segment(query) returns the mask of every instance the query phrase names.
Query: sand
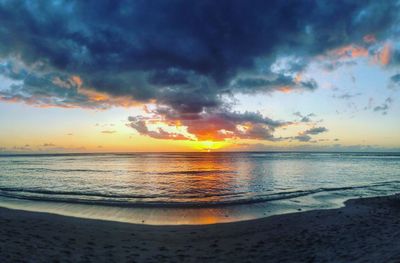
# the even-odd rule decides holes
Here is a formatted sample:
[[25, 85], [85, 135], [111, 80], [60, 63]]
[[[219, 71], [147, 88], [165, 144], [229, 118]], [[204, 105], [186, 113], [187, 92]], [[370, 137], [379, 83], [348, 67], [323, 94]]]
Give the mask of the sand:
[[281, 215], [255, 220], [232, 223], [192, 226], [152, 226], [83, 219], [0, 208], [0, 262], [14, 262], [18, 261], [33, 262], [400, 262], [400, 195], [394, 196], [351, 200], [347, 201], [345, 207], [338, 209], [320, 210]]

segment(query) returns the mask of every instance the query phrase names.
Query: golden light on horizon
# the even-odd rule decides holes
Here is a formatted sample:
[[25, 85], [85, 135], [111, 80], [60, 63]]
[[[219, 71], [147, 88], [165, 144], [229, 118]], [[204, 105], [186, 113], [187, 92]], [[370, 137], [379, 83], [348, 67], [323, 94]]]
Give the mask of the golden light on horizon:
[[203, 141], [194, 141], [190, 142], [191, 146], [195, 149], [197, 150], [206, 151], [210, 152], [211, 151], [220, 149], [229, 145], [230, 143], [227, 141], [218, 141], [207, 140]]

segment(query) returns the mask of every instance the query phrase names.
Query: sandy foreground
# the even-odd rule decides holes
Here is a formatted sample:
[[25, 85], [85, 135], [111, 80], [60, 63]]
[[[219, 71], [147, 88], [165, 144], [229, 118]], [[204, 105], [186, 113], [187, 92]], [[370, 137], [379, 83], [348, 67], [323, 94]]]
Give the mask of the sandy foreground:
[[233, 223], [192, 226], [151, 226], [83, 219], [0, 208], [0, 262], [179, 262], [400, 262], [400, 195], [395, 196], [348, 200], [345, 207], [339, 209], [321, 210], [274, 216], [262, 219]]

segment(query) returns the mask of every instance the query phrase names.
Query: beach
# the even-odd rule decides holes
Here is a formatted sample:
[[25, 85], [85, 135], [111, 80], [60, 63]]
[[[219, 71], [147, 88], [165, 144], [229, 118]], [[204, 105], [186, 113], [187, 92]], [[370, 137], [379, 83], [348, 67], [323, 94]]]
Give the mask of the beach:
[[344, 207], [337, 209], [318, 210], [280, 215], [254, 220], [230, 223], [203, 225], [161, 226], [133, 224], [68, 217], [43, 213], [30, 212], [0, 208], [0, 262], [7, 262], [191, 262], [400, 262], [400, 194], [391, 196], [347, 200]]
[[84, 262], [191, 263], [295, 263], [299, 262], [344, 263], [400, 263], [400, 0], [373, 1], [349, 0], [248, 1], [214, 0], [91, 1], [65, 0], [0, 0], [0, 263]]

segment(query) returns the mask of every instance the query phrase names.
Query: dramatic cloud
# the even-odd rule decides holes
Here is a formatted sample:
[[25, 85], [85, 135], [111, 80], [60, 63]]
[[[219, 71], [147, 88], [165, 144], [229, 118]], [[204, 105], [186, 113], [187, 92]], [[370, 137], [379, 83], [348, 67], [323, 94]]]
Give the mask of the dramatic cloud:
[[71, 108], [79, 107], [88, 108], [97, 108], [104, 109], [114, 105], [127, 106], [131, 106], [137, 104], [133, 101], [122, 97], [110, 96], [106, 93], [96, 91], [92, 89], [82, 87], [82, 80], [77, 76], [69, 76], [65, 74], [56, 72], [48, 73], [29, 72], [20, 65], [9, 62], [0, 63], [0, 75], [13, 80], [8, 86], [0, 85], [0, 100], [12, 102], [23, 102], [42, 107], [54, 106], [58, 107]]
[[249, 78], [239, 79], [235, 80], [232, 86], [229, 86], [233, 92], [237, 91], [238, 92], [244, 93], [271, 92], [276, 91], [289, 92], [295, 90], [307, 90], [312, 91], [317, 88], [317, 83], [313, 80], [302, 81], [286, 76], [279, 76], [274, 79], [270, 80], [262, 78]]
[[[240, 93], [267, 93], [271, 92], [312, 91], [318, 87], [316, 81], [301, 75], [311, 61], [320, 56], [342, 58], [366, 56], [369, 46], [387, 38], [399, 22], [398, 1], [251, 1], [168, 1], [0, 1], [0, 77], [5, 79], [0, 86], [0, 100], [27, 103], [40, 106], [107, 108], [115, 105], [130, 106], [136, 103], [154, 103], [168, 112], [152, 112], [167, 127], [172, 119], [177, 123], [178, 119], [168, 114], [179, 116], [180, 126], [186, 127], [189, 138], [253, 138], [274, 140], [273, 133], [275, 125], [256, 113], [240, 113], [231, 112], [225, 98]], [[152, 137], [181, 139], [185, 138], [163, 128], [156, 130], [147, 130], [150, 120], [138, 119], [130, 120], [130, 125], [141, 133]], [[397, 55], [388, 45], [379, 54], [382, 64], [394, 63]]]
[[[272, 141], [279, 140], [279, 138], [275, 138], [272, 134], [275, 128], [291, 124], [288, 122], [275, 121], [263, 116], [259, 113], [247, 112], [241, 113], [224, 110], [212, 111], [207, 111], [199, 114], [185, 113], [174, 111], [167, 107], [162, 108], [158, 108], [151, 112], [154, 117], [129, 117], [130, 124], [128, 125], [133, 128], [141, 134], [160, 139], [204, 140], [244, 139], [251, 139], [268, 140]], [[176, 129], [178, 126], [184, 130], [179, 132], [169, 132], [164, 129]], [[167, 127], [155, 127], [152, 131], [149, 127], [155, 124], [161, 124]]]
[[191, 140], [192, 138], [188, 136], [188, 137], [180, 133], [172, 132], [165, 131], [163, 128], [157, 127], [155, 131], [149, 130], [147, 122], [143, 119], [139, 117], [129, 117], [130, 127], [131, 127], [136, 130], [139, 134], [151, 137], [157, 139], [164, 139], [185, 140]]

